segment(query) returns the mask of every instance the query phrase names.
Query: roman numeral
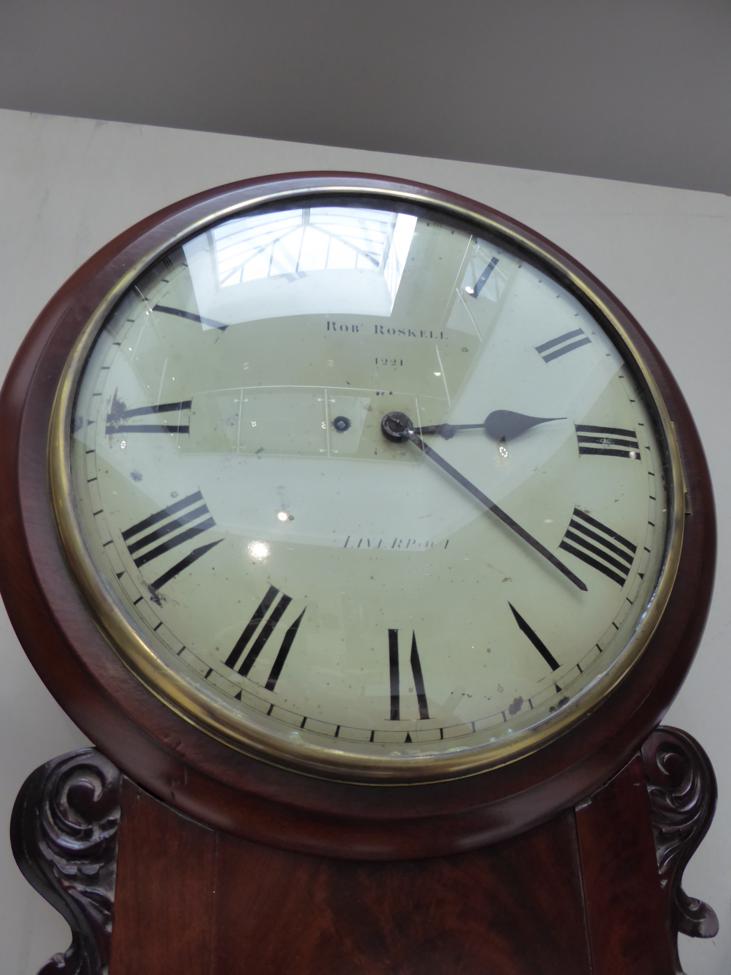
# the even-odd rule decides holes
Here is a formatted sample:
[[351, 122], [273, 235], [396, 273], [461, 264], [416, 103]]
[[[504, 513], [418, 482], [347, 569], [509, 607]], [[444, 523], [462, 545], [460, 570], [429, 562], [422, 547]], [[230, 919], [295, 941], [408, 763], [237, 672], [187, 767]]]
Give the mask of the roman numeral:
[[586, 344], [590, 344], [591, 340], [580, 327], [539, 345], [535, 347], [536, 351], [540, 354], [544, 362], [548, 363]]
[[219, 321], [186, 310], [159, 304], [152, 307], [154, 311], [182, 318], [186, 320], [198, 323], [206, 327], [221, 330], [226, 330], [228, 325]]
[[[115, 393], [110, 411], [107, 415], [105, 431], [107, 435], [137, 433], [170, 433], [189, 434], [189, 419], [180, 415], [189, 412], [193, 404], [191, 400], [126, 409], [125, 404], [118, 400]], [[162, 414], [172, 414], [179, 421], [184, 419], [188, 422], [167, 423], [139, 422], [140, 418], [157, 418]], [[138, 422], [127, 422], [131, 420]]]
[[[200, 492], [197, 491], [135, 524], [121, 533], [136, 566], [141, 567], [191, 540], [216, 525]], [[157, 591], [217, 545], [223, 538], [189, 550], [187, 555], [157, 578], [151, 585], [152, 590]]]
[[515, 608], [508, 602], [511, 611], [519, 628], [553, 671], [559, 669], [559, 664], [553, 655], [533, 629]]
[[[291, 602], [291, 597], [279, 591], [275, 586], [271, 584], [224, 663], [243, 676], [247, 676], [271, 637], [280, 620]], [[306, 607], [286, 630], [265, 684], [267, 690], [273, 691], [285, 664], [305, 612]]]
[[465, 286], [466, 293], [475, 298], [477, 298], [499, 262], [498, 257], [493, 257], [487, 265], [473, 286]]
[[632, 459], [640, 459], [640, 449], [635, 431], [619, 428], [576, 424], [576, 431], [579, 455], [599, 455]]
[[[398, 629], [388, 629], [389, 660], [390, 698], [390, 720], [400, 720], [400, 702], [401, 696]], [[410, 664], [417, 700], [420, 719], [430, 719], [428, 704], [415, 633], [412, 630]]]
[[570, 553], [588, 565], [596, 569], [622, 587], [626, 581], [636, 552], [636, 546], [612, 529], [575, 507], [573, 514], [559, 547]]

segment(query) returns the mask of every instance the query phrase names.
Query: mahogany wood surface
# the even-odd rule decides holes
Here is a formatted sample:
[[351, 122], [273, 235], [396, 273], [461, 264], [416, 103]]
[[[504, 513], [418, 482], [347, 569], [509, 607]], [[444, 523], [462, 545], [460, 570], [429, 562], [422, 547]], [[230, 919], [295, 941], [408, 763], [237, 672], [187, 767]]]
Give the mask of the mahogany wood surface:
[[581, 805], [501, 844], [446, 857], [378, 863], [311, 856], [250, 842], [187, 821], [127, 781], [124, 788], [111, 975], [187, 973], [204, 975], [448, 975], [682, 975], [675, 946], [674, 893], [661, 875], [662, 852], [656, 846], [645, 762], [639, 753], [614, 779]]
[[596, 796], [576, 810], [576, 822], [585, 898], [586, 920], [594, 967], [591, 975], [617, 975], [621, 973], [642, 973], [646, 975], [669, 975], [674, 972], [673, 951], [665, 899], [660, 885], [642, 762], [638, 757]]
[[582, 907], [582, 894], [573, 814], [569, 811], [538, 828], [498, 846], [447, 857], [377, 863], [310, 856], [253, 843], [210, 830], [186, 820], [127, 782], [123, 791], [123, 823], [120, 833], [117, 892], [110, 975], [294, 975], [586, 975], [590, 970]]
[[[705, 619], [712, 585], [715, 544], [713, 505], [706, 465], [690, 414], [663, 360], [628, 312], [590, 274], [539, 235], [501, 215], [504, 222], [569, 264], [619, 317], [656, 378], [678, 433], [685, 466], [689, 511], [675, 594], [641, 659], [602, 704], [567, 733], [520, 761], [464, 780], [388, 789], [332, 781], [295, 774], [234, 751], [192, 727], [149, 693], [116, 656], [90, 616], [60, 549], [49, 501], [46, 442], [51, 405], [66, 357], [89, 315], [119, 276], [156, 246], [212, 213], [257, 196], [265, 183], [253, 180], [204, 193], [172, 206], [132, 228], [103, 249], [70, 279], [42, 312], [16, 357], [0, 398], [5, 427], [0, 453], [6, 476], [0, 479], [0, 583], [12, 622], [31, 661], [63, 708], [119, 768], [150, 792], [190, 816], [228, 832], [290, 850], [359, 859], [418, 858], [462, 852], [536, 826], [598, 788], [632, 755], [663, 715], [691, 663]], [[280, 177], [281, 189], [303, 189], [320, 179], [330, 185], [351, 185], [358, 179], [376, 189], [402, 188], [435, 201], [446, 199], [492, 217], [496, 211], [432, 188], [365, 176], [309, 174]]]
[[176, 814], [167, 807], [153, 800], [125, 778], [122, 791], [123, 816], [120, 830], [112, 950], [110, 971], [138, 975], [172, 975], [179, 972], [208, 974], [216, 970], [211, 967], [215, 940], [215, 909], [218, 898], [233, 897], [243, 912], [251, 909], [240, 901], [236, 885], [223, 890], [216, 881], [220, 837], [213, 831]]

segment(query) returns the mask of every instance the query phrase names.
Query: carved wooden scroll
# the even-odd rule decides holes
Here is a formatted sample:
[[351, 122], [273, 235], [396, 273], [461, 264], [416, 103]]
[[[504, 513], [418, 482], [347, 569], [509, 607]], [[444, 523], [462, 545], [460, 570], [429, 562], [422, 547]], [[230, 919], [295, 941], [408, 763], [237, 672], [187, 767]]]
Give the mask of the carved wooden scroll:
[[43, 765], [29, 776], [17, 797], [11, 821], [11, 841], [14, 855], [27, 880], [70, 924], [73, 941], [65, 953], [54, 955], [38, 975], [105, 975], [108, 971], [113, 899], [115, 882], [117, 832], [120, 816], [119, 798], [120, 774], [110, 762], [94, 749], [84, 749], [55, 759]]
[[[675, 936], [680, 932], [693, 937], [711, 938], [717, 934], [719, 925], [716, 914], [708, 904], [686, 894], [681, 885], [684, 870], [709, 828], [715, 809], [717, 794], [716, 780], [710, 761], [701, 747], [690, 735], [676, 728], [660, 727], [647, 739], [642, 749], [660, 879], [667, 896], [672, 930]], [[682, 972], [676, 953], [676, 971]], [[677, 950], [677, 936], [673, 940]]]

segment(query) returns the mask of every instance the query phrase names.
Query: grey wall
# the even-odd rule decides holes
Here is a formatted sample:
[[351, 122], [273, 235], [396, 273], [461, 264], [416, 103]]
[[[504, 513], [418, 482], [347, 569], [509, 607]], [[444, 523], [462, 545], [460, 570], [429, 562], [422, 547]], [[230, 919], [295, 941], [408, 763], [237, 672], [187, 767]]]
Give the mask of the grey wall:
[[[719, 559], [716, 596], [700, 653], [667, 719], [696, 735], [709, 752], [718, 774], [721, 800], [715, 823], [687, 872], [687, 891], [711, 901], [723, 925], [719, 937], [709, 942], [682, 941], [684, 968], [694, 975], [726, 975], [731, 969], [731, 751], [728, 747], [730, 665], [728, 655], [731, 614], [727, 594], [731, 585], [731, 462], [728, 451], [728, 365], [731, 360], [731, 332], [727, 326], [731, 295], [728, 262], [731, 245], [731, 200], [721, 195], [479, 165], [260, 140], [0, 111], [0, 376], [4, 374], [21, 339], [48, 297], [87, 256], [135, 220], [192, 192], [238, 178], [284, 170], [327, 168], [353, 169], [417, 178], [477, 198], [531, 225], [580, 259], [629, 306], [659, 347], [685, 392], [707, 449], [717, 497], [719, 521]], [[40, 763], [84, 741], [49, 695], [27, 661], [0, 608], [0, 822], [6, 831], [14, 796], [27, 774]], [[0, 969], [9, 975], [33, 975], [52, 952], [66, 948], [68, 933], [56, 914], [32, 891], [15, 868], [6, 840], [0, 843]]]
[[414, 154], [726, 192], [731, 189], [731, 7], [727, 0], [510, 0], [328, 0], [245, 2], [238, 0], [128, 0], [118, 4], [80, 0], [4, 0], [0, 7], [0, 107]]

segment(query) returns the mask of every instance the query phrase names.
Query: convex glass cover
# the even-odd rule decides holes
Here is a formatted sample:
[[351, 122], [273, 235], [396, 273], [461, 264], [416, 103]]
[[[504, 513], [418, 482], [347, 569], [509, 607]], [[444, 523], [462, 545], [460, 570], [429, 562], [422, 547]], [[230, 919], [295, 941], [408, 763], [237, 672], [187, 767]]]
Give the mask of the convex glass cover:
[[395, 783], [472, 773], [532, 751], [586, 714], [627, 672], [652, 633], [669, 593], [680, 544], [680, 466], [665, 409], [623, 329], [583, 280], [501, 222], [434, 200], [354, 186], [335, 190], [324, 184], [305, 192], [267, 196], [208, 222], [150, 255], [101, 303], [78, 342], [56, 402], [51, 443], [51, 472], [57, 520], [75, 575], [118, 653], [153, 692], [204, 731], [250, 754], [309, 773]]

